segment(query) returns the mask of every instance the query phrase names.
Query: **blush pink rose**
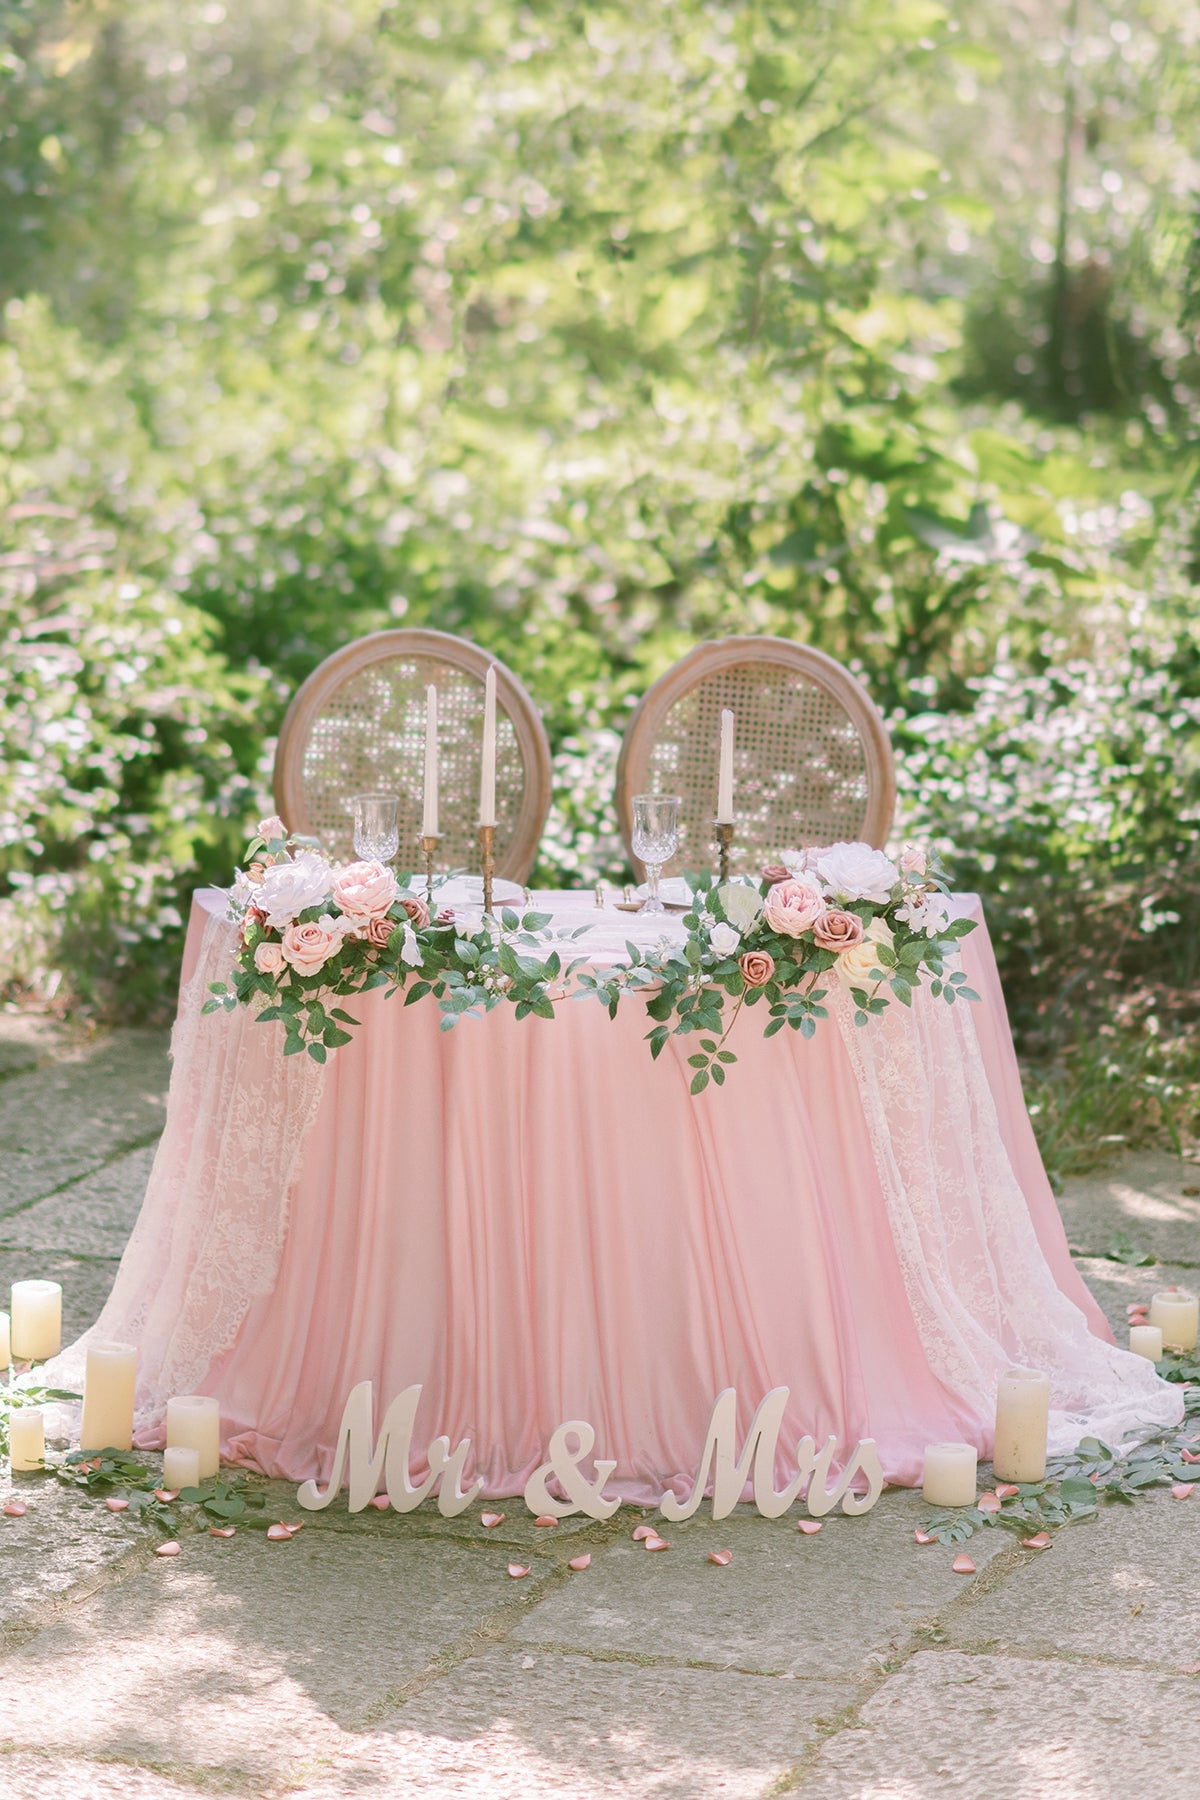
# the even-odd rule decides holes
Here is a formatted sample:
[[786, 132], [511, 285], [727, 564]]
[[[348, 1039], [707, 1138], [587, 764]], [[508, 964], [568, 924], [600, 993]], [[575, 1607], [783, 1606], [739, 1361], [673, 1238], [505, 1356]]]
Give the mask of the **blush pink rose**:
[[785, 936], [796, 938], [814, 926], [825, 912], [826, 902], [816, 886], [807, 881], [787, 879], [772, 886], [764, 899], [763, 910], [765, 921], [771, 929]]
[[265, 941], [258, 944], [254, 953], [255, 967], [260, 974], [278, 975], [285, 968], [285, 962], [281, 944], [274, 941]]
[[739, 966], [748, 989], [763, 986], [769, 982], [775, 971], [775, 961], [766, 951], [748, 951], [739, 958]]
[[430, 918], [428, 906], [425, 900], [418, 896], [401, 894], [397, 899], [415, 930], [421, 930], [429, 924]]
[[306, 923], [293, 922], [287, 926], [282, 936], [281, 951], [283, 959], [291, 965], [299, 975], [315, 975], [341, 946], [343, 934], [328, 914], [318, 920]]
[[343, 915], [360, 923], [384, 916], [397, 898], [398, 889], [395, 876], [384, 864], [374, 861], [352, 863], [337, 873], [332, 886], [331, 897]]
[[862, 920], [855, 914], [835, 909], [827, 909], [813, 927], [814, 942], [821, 948], [839, 953], [862, 942], [864, 935]]

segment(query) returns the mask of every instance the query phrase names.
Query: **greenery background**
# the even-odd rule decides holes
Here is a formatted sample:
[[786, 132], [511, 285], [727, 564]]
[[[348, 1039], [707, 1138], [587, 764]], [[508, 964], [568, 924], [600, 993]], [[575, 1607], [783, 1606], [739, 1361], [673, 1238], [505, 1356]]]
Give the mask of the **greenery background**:
[[768, 630], [815, 643], [853, 665], [889, 716], [901, 767], [901, 832], [935, 836], [988, 905], [1044, 1148], [1058, 1171], [1106, 1157], [1115, 1141], [1199, 1130], [1200, 732], [1197, 134], [1200, 8], [1183, 0], [644, 0], [592, 5], [472, 0], [0, 0], [0, 966], [10, 999], [109, 1017], [169, 1014], [188, 889], [227, 874], [267, 792], [273, 734], [292, 689], [325, 653], [361, 633], [403, 621], [457, 631], [502, 654], [541, 702], [556, 752], [556, 798], [538, 875], [560, 884], [622, 870], [609, 797], [628, 706], [697, 637]]

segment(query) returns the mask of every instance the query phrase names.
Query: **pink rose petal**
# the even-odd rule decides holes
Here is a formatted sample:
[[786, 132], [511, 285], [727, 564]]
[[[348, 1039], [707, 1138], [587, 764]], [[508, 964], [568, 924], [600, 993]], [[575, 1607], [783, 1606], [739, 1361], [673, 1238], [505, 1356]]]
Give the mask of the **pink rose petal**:
[[728, 1565], [731, 1560], [732, 1552], [727, 1549], [707, 1552], [707, 1560], [716, 1565], [724, 1567]]
[[108, 1510], [113, 1513], [123, 1512], [129, 1508], [129, 1500], [121, 1496], [108, 1496], [105, 1500], [105, 1505]]
[[1002, 1501], [996, 1492], [989, 1491], [981, 1495], [976, 1501], [976, 1509], [985, 1514], [996, 1514], [1002, 1510]]
[[291, 1528], [281, 1522], [270, 1525], [266, 1533], [267, 1540], [275, 1542], [291, 1541], [293, 1534]]
[[644, 1548], [647, 1552], [664, 1551], [670, 1547], [669, 1543], [660, 1536], [653, 1535], [644, 1539]]
[[225, 1539], [232, 1538], [235, 1534], [235, 1527], [231, 1526], [214, 1526], [209, 1527], [209, 1534], [215, 1537]]
[[1182, 1448], [1181, 1455], [1183, 1460], [1190, 1464], [1200, 1463], [1200, 1453], [1196, 1453]]
[[13, 1499], [6, 1503], [3, 1509], [5, 1515], [12, 1517], [24, 1516], [28, 1510], [26, 1503], [18, 1499]]
[[160, 1557], [168, 1558], [180, 1555], [181, 1545], [175, 1541], [170, 1541], [156, 1547], [155, 1554]]
[[1130, 1303], [1125, 1307], [1127, 1317], [1131, 1317], [1135, 1314], [1148, 1312], [1148, 1303]]
[[641, 1541], [658, 1535], [655, 1527], [648, 1523], [643, 1523], [635, 1527], [632, 1533], [633, 1541]]
[[1179, 1672], [1187, 1674], [1200, 1674], [1200, 1662], [1194, 1662], [1177, 1666]]
[[164, 1488], [158, 1488], [154, 1490], [154, 1497], [162, 1503], [169, 1504], [178, 1498], [178, 1490], [168, 1490]]
[[1170, 1491], [1172, 1496], [1177, 1499], [1186, 1499], [1192, 1496], [1196, 1483], [1177, 1483], [1173, 1484]]
[[480, 1524], [487, 1529], [491, 1529], [497, 1526], [504, 1521], [505, 1513], [498, 1513], [488, 1512], [481, 1514]]
[[557, 1518], [547, 1515], [542, 1515], [537, 1517], [534, 1521], [535, 1526], [539, 1527], [548, 1528], [556, 1527], [558, 1523]]
[[570, 1560], [568, 1565], [570, 1569], [581, 1572], [589, 1567], [592, 1559], [590, 1553], [585, 1553]]
[[935, 1534], [926, 1533], [918, 1527], [914, 1532], [914, 1538], [917, 1544], [922, 1545], [927, 1545], [937, 1541]]
[[801, 1519], [797, 1525], [797, 1532], [807, 1535], [813, 1535], [819, 1532], [822, 1528], [823, 1521], [810, 1519]]
[[374, 1495], [368, 1503], [374, 1510], [385, 1511], [389, 1509], [391, 1504], [388, 1494]]
[[1019, 1493], [1019, 1488], [1016, 1484], [1007, 1483], [996, 1485], [995, 1492], [1001, 1500], [1012, 1497], [1016, 1497]]
[[1022, 1546], [1039, 1550], [1049, 1548], [1051, 1544], [1051, 1538], [1049, 1532], [1043, 1531], [1021, 1541]]
[[531, 1565], [521, 1565], [511, 1561], [507, 1566], [507, 1571], [509, 1576], [514, 1579], [520, 1579], [526, 1577], [531, 1571]]
[[953, 1572], [963, 1574], [972, 1574], [976, 1572], [976, 1566], [971, 1558], [965, 1554], [959, 1554], [953, 1559], [952, 1568]]

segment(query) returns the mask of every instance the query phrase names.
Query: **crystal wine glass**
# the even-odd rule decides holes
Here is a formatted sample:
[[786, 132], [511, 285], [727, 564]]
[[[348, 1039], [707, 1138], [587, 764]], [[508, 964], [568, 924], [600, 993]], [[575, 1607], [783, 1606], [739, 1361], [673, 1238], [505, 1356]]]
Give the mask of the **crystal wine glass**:
[[353, 796], [350, 803], [354, 817], [354, 849], [357, 857], [365, 861], [378, 861], [387, 865], [396, 856], [399, 844], [399, 815], [400, 795], [384, 793], [369, 793]]
[[633, 854], [645, 864], [647, 877], [647, 895], [641, 911], [648, 913], [660, 913], [666, 911], [657, 891], [662, 867], [675, 853], [677, 845], [679, 796], [640, 795], [633, 798], [633, 822], [632, 845]]

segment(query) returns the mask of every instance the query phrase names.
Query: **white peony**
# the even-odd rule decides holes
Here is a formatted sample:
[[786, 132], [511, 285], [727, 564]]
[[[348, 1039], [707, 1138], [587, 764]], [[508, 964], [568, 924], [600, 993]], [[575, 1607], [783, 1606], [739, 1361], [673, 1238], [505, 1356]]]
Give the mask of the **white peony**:
[[911, 895], [901, 907], [897, 909], [896, 918], [915, 932], [922, 932], [929, 937], [935, 937], [945, 929], [951, 918], [951, 909], [947, 898], [939, 892], [932, 890]]
[[333, 871], [323, 858], [305, 850], [293, 860], [276, 863], [267, 869], [257, 890], [256, 903], [265, 913], [268, 926], [281, 931], [308, 908], [326, 903], [333, 881]]
[[727, 957], [736, 951], [741, 941], [740, 933], [723, 920], [714, 926], [709, 937], [710, 948], [720, 957]]
[[866, 900], [876, 904], [887, 904], [899, 879], [899, 872], [893, 862], [883, 853], [862, 842], [834, 844], [822, 853], [815, 866], [828, 894], [844, 903]]

